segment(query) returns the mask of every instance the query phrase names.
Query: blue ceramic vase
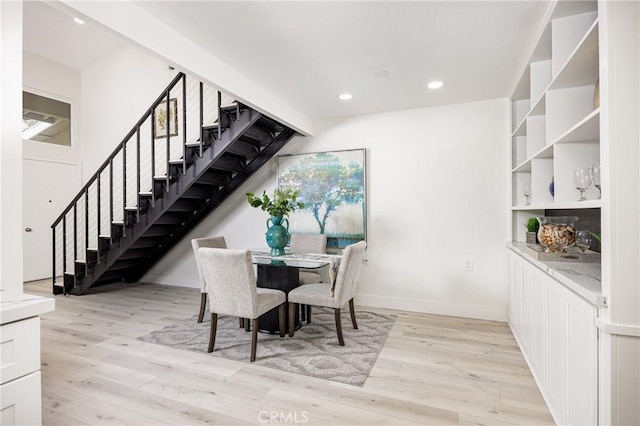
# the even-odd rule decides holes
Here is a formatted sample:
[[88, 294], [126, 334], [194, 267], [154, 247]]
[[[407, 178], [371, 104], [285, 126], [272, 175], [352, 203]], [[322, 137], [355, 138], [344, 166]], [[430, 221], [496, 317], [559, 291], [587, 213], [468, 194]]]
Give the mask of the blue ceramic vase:
[[288, 219], [284, 218], [281, 216], [271, 216], [266, 223], [267, 227], [266, 238], [266, 242], [271, 249], [270, 254], [272, 256], [281, 256], [285, 254], [284, 247], [287, 245], [289, 237], [288, 229], [289, 225]]

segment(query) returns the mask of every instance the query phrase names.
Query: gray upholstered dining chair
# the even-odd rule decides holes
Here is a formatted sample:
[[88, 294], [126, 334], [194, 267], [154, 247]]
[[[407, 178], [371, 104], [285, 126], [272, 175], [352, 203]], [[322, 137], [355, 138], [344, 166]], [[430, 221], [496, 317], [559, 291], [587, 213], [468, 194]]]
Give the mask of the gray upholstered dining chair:
[[[192, 239], [191, 242], [198, 271], [201, 289], [201, 300], [197, 323], [201, 323], [203, 321], [207, 299], [207, 295], [206, 284], [203, 275], [201, 266], [198, 257], [198, 249], [202, 247], [226, 249], [227, 247], [225, 239], [223, 236], [216, 236], [212, 237], [207, 237]], [[242, 319], [240, 319], [241, 325], [242, 327]]]
[[284, 304], [286, 300], [286, 294], [281, 290], [262, 288], [257, 287], [255, 275], [250, 251], [212, 248], [201, 248], [197, 251], [209, 297], [209, 304], [211, 315], [211, 325], [208, 352], [213, 352], [217, 328], [217, 315], [229, 315], [250, 319], [253, 326], [252, 335], [251, 362], [255, 361], [256, 357], [257, 335], [259, 324], [259, 316], [278, 306], [278, 314], [280, 338], [285, 336]]
[[[297, 254], [304, 254], [308, 253], [321, 254], [326, 254], [327, 237], [323, 234], [290, 234], [290, 248], [292, 253]], [[319, 283], [323, 282], [323, 271], [325, 268], [317, 269], [299, 269], [299, 285], [314, 283]], [[311, 320], [311, 309], [309, 305], [301, 305], [301, 317], [302, 321], [307, 321], [308, 324]]]
[[[326, 252], [327, 237], [323, 234], [290, 234], [290, 248], [292, 253], [302, 253], [325, 254]], [[317, 270], [301, 269], [299, 272], [299, 283], [301, 284], [317, 283], [322, 282], [322, 275], [321, 271]]]
[[357, 329], [357, 325], [353, 301], [356, 291], [357, 279], [366, 246], [366, 242], [362, 241], [345, 247], [334, 285], [327, 283], [319, 283], [303, 285], [293, 290], [288, 293], [289, 311], [289, 336], [294, 337], [294, 324], [293, 320], [295, 309], [295, 304], [300, 304], [329, 307], [334, 309], [336, 327], [340, 346], [344, 346], [344, 341], [340, 316], [341, 308], [348, 303], [353, 327]]

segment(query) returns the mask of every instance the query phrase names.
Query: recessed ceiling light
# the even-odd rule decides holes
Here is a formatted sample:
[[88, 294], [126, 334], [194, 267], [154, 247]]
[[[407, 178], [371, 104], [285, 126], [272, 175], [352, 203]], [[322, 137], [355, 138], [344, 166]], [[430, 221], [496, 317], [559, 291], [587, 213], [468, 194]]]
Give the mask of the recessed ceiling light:
[[444, 83], [441, 81], [433, 81], [429, 83], [428, 83], [427, 87], [431, 89], [436, 89], [440, 88], [444, 86]]
[[341, 93], [343, 94], [339, 94], [338, 97], [341, 100], [350, 100], [352, 99], [352, 95], [349, 93]]
[[74, 21], [78, 24], [83, 24], [85, 23], [82, 19], [75, 17], [74, 16]]
[[385, 78], [389, 76], [390, 75], [390, 71], [389, 70], [384, 68], [379, 68], [381, 69], [377, 69], [372, 72], [372, 76], [376, 78]]

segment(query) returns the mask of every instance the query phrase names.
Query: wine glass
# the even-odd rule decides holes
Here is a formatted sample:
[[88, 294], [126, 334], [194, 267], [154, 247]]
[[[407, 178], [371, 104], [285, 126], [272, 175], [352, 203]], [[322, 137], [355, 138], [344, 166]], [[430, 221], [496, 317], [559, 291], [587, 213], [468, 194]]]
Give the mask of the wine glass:
[[529, 183], [525, 183], [523, 186], [523, 195], [525, 195], [526, 199], [526, 204], [524, 205], [528, 206], [530, 205], [530, 201], [529, 198], [531, 195], [531, 184]]
[[574, 169], [574, 183], [576, 187], [580, 192], [581, 196], [578, 201], [583, 201], [587, 200], [584, 194], [591, 184], [592, 183], [591, 170], [590, 168], [582, 168], [578, 169]]
[[591, 171], [593, 183], [595, 187], [599, 190], [599, 194], [598, 199], [601, 199], [601, 173], [600, 164], [596, 163], [591, 166]]
[[577, 232], [575, 243], [578, 248], [584, 253], [588, 249], [589, 249], [592, 243], [593, 243], [593, 239], [590, 232], [586, 230], [581, 230]]

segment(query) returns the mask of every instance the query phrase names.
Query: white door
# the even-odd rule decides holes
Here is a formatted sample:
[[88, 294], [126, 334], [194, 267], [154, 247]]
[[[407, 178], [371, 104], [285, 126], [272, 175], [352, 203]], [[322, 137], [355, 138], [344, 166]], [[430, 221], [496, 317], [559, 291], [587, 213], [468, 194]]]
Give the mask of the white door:
[[24, 159], [23, 164], [23, 276], [24, 282], [52, 277], [52, 234], [51, 225], [62, 212], [80, 189], [80, 165], [74, 164]]

